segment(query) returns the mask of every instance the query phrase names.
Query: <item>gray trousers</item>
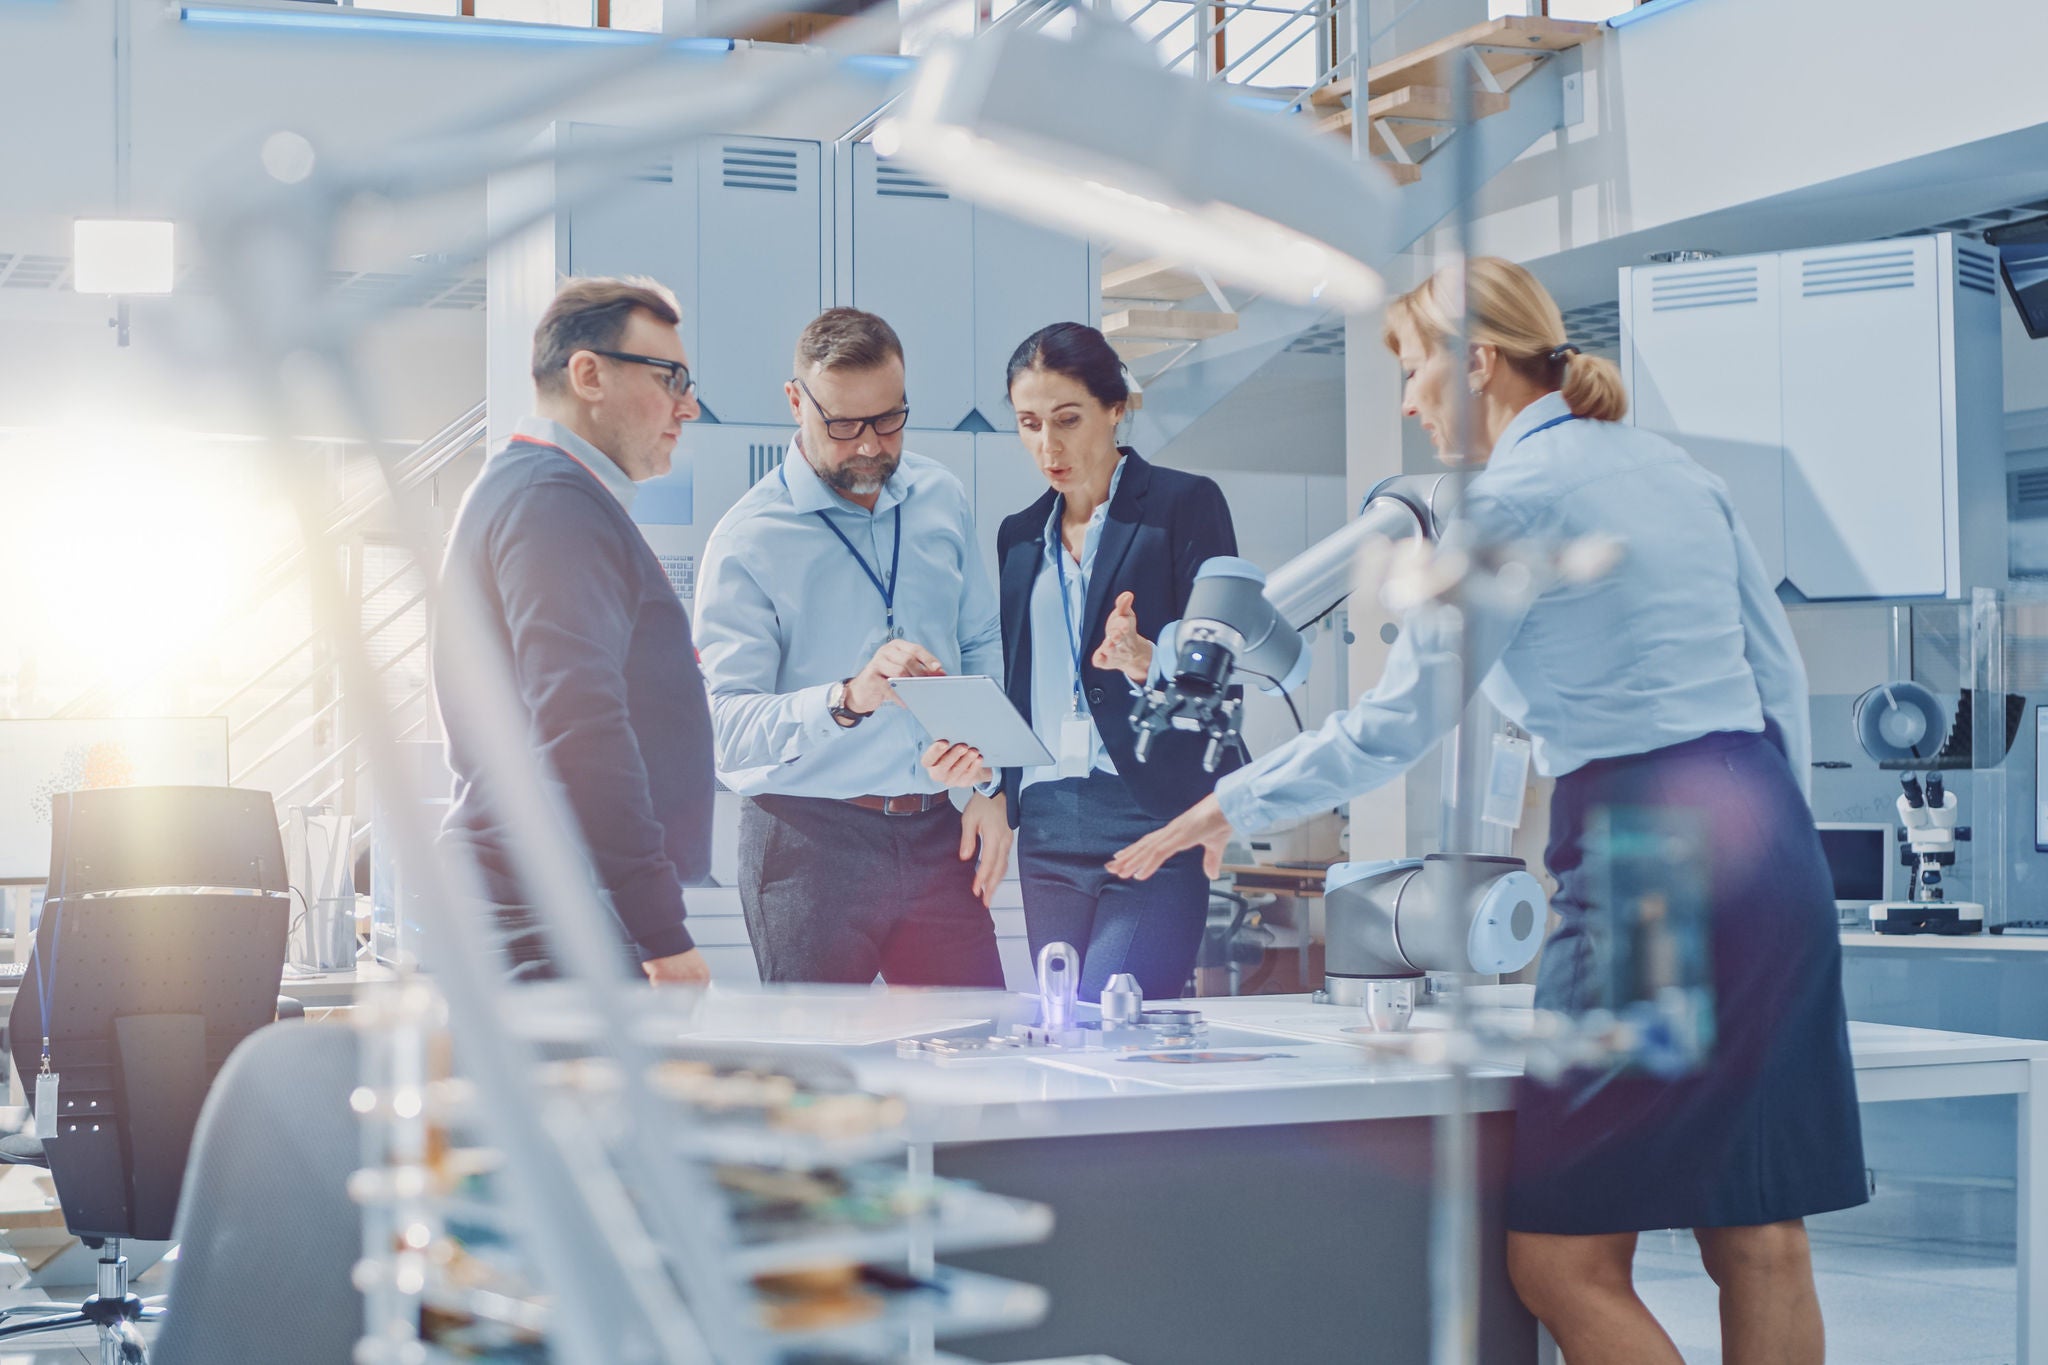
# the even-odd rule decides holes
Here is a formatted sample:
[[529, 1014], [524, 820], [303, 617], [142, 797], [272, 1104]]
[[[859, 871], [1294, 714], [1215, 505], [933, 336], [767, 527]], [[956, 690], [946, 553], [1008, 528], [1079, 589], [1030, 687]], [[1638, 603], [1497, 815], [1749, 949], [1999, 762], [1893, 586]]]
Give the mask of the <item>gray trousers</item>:
[[832, 799], [768, 795], [744, 799], [739, 819], [739, 877], [742, 906], [762, 981], [870, 984], [878, 974], [891, 985], [1001, 987], [1003, 979], [990, 913], [971, 889], [978, 864], [958, 857], [962, 818], [949, 802], [917, 815], [891, 816]]

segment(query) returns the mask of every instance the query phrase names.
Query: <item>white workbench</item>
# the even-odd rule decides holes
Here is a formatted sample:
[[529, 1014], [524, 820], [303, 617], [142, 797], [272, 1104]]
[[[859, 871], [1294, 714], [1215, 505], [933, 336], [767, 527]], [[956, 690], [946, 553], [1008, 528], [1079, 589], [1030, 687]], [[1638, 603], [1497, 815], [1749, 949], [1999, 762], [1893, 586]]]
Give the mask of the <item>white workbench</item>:
[[1845, 931], [1840, 935], [1844, 950], [1895, 950], [1915, 952], [1965, 952], [2048, 953], [2048, 935], [2036, 932], [1999, 934], [1981, 933], [1963, 935], [1911, 934], [1882, 934], [1866, 931]]
[[[1079, 1073], [1018, 1056], [943, 1065], [897, 1059], [887, 1047], [849, 1052], [864, 1083], [902, 1093], [914, 1102], [925, 1139], [940, 1145], [1426, 1117], [1444, 1112], [1451, 1099], [1450, 1078], [1444, 1070], [1374, 1056], [1361, 1047], [1355, 1078], [1306, 1084], [1262, 1084], [1247, 1073], [1242, 1084], [1218, 1089], [1180, 1089]], [[2018, 1318], [2016, 1332], [2019, 1365], [2048, 1365], [2048, 1140], [2048, 1043], [1854, 1022], [1849, 1026], [1859, 1098], [1865, 1103], [2008, 1094], [2016, 1096]], [[1247, 997], [1182, 1002], [1201, 1009], [1211, 1025], [1211, 1047], [1302, 1047], [1272, 1034], [1232, 1028], [1231, 1022], [1302, 1003], [1305, 997]], [[1495, 1063], [1481, 1069], [1469, 1092], [1474, 1108], [1489, 1113], [1511, 1108], [1514, 1066]], [[1417, 1016], [1418, 1028], [1442, 1024], [1426, 1010]]]

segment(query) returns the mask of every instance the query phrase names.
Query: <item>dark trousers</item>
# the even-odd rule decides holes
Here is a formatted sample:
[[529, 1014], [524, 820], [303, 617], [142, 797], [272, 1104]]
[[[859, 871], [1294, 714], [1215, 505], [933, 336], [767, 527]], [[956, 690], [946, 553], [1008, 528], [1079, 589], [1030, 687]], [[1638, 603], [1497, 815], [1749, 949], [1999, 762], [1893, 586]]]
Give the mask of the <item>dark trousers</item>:
[[1064, 941], [1082, 952], [1081, 998], [1095, 1001], [1110, 976], [1125, 971], [1134, 974], [1147, 1000], [1180, 998], [1193, 970], [1206, 923], [1209, 889], [1198, 848], [1174, 856], [1146, 882], [1118, 880], [1104, 866], [1113, 853], [1165, 823], [1137, 807], [1121, 777], [1096, 770], [1084, 777], [1036, 783], [1024, 789], [1020, 796], [1019, 863], [1027, 930], [1034, 961], [1044, 944]]
[[752, 945], [763, 982], [871, 983], [878, 974], [890, 985], [1000, 987], [1004, 984], [990, 913], [973, 891], [977, 863], [959, 858], [961, 815], [948, 801], [918, 815], [892, 816], [831, 799], [766, 795], [743, 800], [739, 824], [740, 893]]

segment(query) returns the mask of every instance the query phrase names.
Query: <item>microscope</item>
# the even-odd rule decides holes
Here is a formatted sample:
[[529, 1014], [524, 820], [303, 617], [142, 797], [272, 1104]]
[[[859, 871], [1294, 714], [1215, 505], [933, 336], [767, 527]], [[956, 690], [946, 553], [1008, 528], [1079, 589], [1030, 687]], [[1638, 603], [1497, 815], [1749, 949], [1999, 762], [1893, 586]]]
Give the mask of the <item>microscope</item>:
[[1942, 883], [1942, 869], [1955, 865], [1957, 841], [1970, 841], [1970, 829], [1958, 826], [1957, 795], [1946, 790], [1939, 772], [1928, 772], [1924, 779], [1910, 772], [1901, 776], [1902, 791], [1896, 802], [1901, 824], [1897, 834], [1901, 864], [1913, 875], [1907, 901], [1875, 903], [1869, 911], [1874, 932], [1893, 934], [1928, 933], [1959, 936], [1983, 931], [1984, 907], [1977, 903], [1947, 900]]
[[[1165, 680], [1147, 688], [1134, 706], [1135, 753], [1143, 762], [1156, 735], [1175, 730], [1205, 738], [1204, 764], [1212, 771], [1225, 747], [1238, 741], [1242, 702], [1228, 694], [1231, 685], [1252, 682], [1274, 692], [1290, 691], [1307, 678], [1310, 659], [1300, 628], [1329, 612], [1351, 592], [1355, 554], [1372, 538], [1437, 540], [1463, 482], [1461, 474], [1444, 474], [1387, 479], [1369, 494], [1357, 519], [1266, 577], [1255, 565], [1238, 558], [1214, 558], [1201, 565], [1175, 639], [1175, 661]], [[1317, 1001], [1364, 1008], [1377, 1028], [1405, 1028], [1426, 971], [1504, 975], [1533, 961], [1547, 927], [1547, 896], [1520, 859], [1446, 850], [1420, 859], [1338, 864], [1327, 872], [1325, 889], [1326, 981]]]

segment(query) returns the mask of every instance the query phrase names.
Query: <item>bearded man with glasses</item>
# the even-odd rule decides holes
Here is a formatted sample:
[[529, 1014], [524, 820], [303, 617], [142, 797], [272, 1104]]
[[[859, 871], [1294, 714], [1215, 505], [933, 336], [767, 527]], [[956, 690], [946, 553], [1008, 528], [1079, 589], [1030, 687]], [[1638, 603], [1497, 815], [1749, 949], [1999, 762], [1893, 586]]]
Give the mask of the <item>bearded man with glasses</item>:
[[[817, 317], [800, 336], [786, 393], [798, 432], [780, 468], [763, 478], [724, 516], [708, 542], [699, 587], [697, 623], [722, 781], [743, 796], [739, 833], [740, 891], [752, 945], [763, 980], [999, 987], [1003, 982], [988, 905], [1008, 869], [1012, 837], [1001, 794], [974, 750], [928, 743], [889, 685], [896, 678], [958, 673], [999, 675], [1002, 656], [998, 602], [980, 555], [970, 499], [961, 482], [936, 461], [903, 450], [909, 415], [902, 344], [884, 319], [838, 307]], [[979, 779], [983, 785], [957, 810], [947, 788]]]
[[[572, 817], [596, 884], [616, 916], [626, 950], [655, 984], [703, 984], [710, 974], [686, 927], [682, 885], [708, 875], [713, 791], [710, 720], [687, 615], [660, 564], [628, 513], [637, 483], [668, 474], [682, 425], [699, 417], [671, 291], [648, 279], [581, 278], [566, 282], [543, 315], [532, 345], [536, 409], [490, 457], [466, 496], [452, 532], [442, 574], [450, 587], [471, 586], [483, 603], [518, 690], [525, 722], [523, 762], [537, 754], [562, 808]], [[484, 757], [489, 741], [464, 696], [444, 689], [436, 694], [456, 783], [441, 845], [474, 858], [501, 930], [509, 968], [522, 979], [552, 976], [556, 970], [511, 853], [516, 837]], [[468, 660], [449, 660], [437, 630], [435, 674], [445, 682]]]

